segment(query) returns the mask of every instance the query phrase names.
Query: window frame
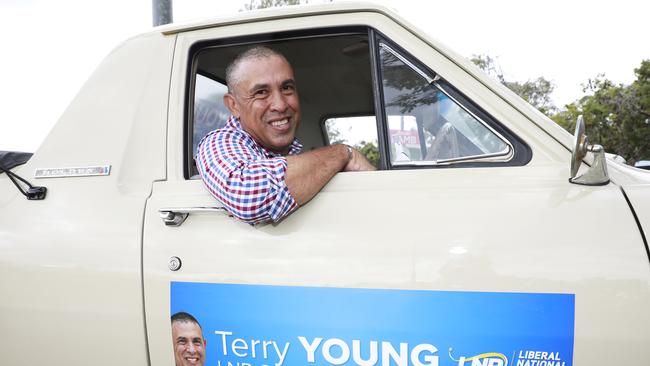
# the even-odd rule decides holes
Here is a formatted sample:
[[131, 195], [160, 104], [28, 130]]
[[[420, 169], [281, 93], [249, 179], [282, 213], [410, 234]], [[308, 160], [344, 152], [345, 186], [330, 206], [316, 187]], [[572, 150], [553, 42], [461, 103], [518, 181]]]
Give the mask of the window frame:
[[[376, 92], [382, 98], [376, 102], [377, 120], [381, 119], [385, 127], [380, 130], [378, 125], [378, 133], [383, 134], [383, 147], [380, 139], [380, 156], [382, 164], [382, 169], [389, 170], [427, 169], [450, 168], [521, 166], [526, 165], [532, 158], [532, 150], [525, 142], [496, 119], [481, 108], [438, 74], [424, 64], [403, 48], [393, 42], [379, 31], [373, 30], [371, 40], [374, 47], [370, 47], [375, 57], [371, 56], [372, 66], [377, 78], [373, 81]], [[431, 85], [439, 89], [463, 109], [506, 143], [511, 148], [510, 159], [500, 161], [490, 160], [492, 153], [488, 156], [482, 155], [478, 158], [465, 157], [456, 159], [450, 159], [437, 163], [433, 161], [411, 162], [403, 164], [395, 164], [390, 162], [390, 153], [389, 136], [384, 95], [383, 94], [383, 76], [381, 66], [380, 52], [382, 44], [407, 66], [426, 80], [431, 80]], [[386, 159], [386, 167], [383, 166]]]
[[[367, 34], [370, 27], [366, 25], [348, 25], [296, 30], [220, 38], [200, 40], [192, 44], [189, 48], [187, 63], [188, 63], [185, 88], [185, 99], [183, 117], [183, 175], [185, 180], [191, 180], [196, 168], [192, 152], [193, 148], [194, 110], [196, 78], [200, 53], [204, 50], [211, 48], [229, 47], [258, 44], [271, 44], [276, 42], [333, 36], [339, 36], [353, 34]], [[212, 75], [211, 79], [220, 80]], [[369, 37], [368, 42], [372, 44]], [[370, 63], [372, 71], [372, 60]]]
[[[320, 28], [202, 40], [191, 45], [189, 52], [185, 94], [183, 144], [183, 167], [184, 177], [187, 181], [196, 173], [193, 153], [194, 105], [198, 59], [201, 51], [211, 48], [239, 46], [249, 44], [269, 43], [350, 34], [360, 34], [367, 33], [369, 50], [370, 68], [377, 134], [381, 170], [432, 169], [444, 168], [524, 166], [532, 159], [532, 150], [524, 141], [453, 86], [403, 48], [393, 42], [379, 31], [368, 25], [342, 26]], [[465, 156], [460, 161], [430, 162], [425, 162], [396, 165], [390, 162], [390, 152], [389, 135], [383, 90], [383, 78], [379, 52], [382, 44], [399, 55], [399, 59], [427, 80], [431, 79], [439, 89], [471, 115], [505, 141], [512, 149], [512, 157], [506, 161], [485, 160], [486, 156], [470, 160]], [[320, 121], [323, 143], [330, 144], [324, 126], [324, 122], [327, 118], [338, 117], [334, 115], [327, 115]], [[220, 78], [202, 73], [202, 75], [219, 82]], [[368, 115], [361, 111], [358, 115]]]

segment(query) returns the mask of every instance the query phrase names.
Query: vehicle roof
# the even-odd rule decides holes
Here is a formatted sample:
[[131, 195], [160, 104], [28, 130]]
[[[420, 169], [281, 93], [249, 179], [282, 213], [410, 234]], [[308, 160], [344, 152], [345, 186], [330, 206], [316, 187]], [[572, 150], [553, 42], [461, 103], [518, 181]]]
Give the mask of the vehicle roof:
[[[220, 17], [213, 17], [191, 21], [183, 23], [165, 25], [155, 28], [156, 31], [160, 31], [164, 34], [173, 34], [182, 32], [228, 25], [279, 19], [307, 16], [333, 14], [365, 11], [381, 13], [391, 18], [396, 18], [394, 11], [382, 6], [375, 4], [363, 2], [345, 2], [341, 3], [332, 3], [313, 5], [298, 5], [282, 7], [277, 7], [243, 12]], [[401, 19], [399, 23], [404, 23]]]
[[178, 33], [202, 29], [288, 18], [360, 12], [372, 12], [381, 14], [410, 30], [416, 36], [447, 57], [452, 62], [473, 76], [488, 88], [504, 99], [507, 103], [527, 117], [536, 125], [541, 128], [570, 152], [572, 148], [573, 140], [572, 135], [526, 102], [505, 86], [494, 80], [464, 57], [404, 19], [394, 11], [381, 5], [365, 2], [338, 2], [314, 5], [300, 5], [247, 11], [222, 17], [215, 17], [178, 24], [170, 24], [154, 28], [153, 32], [159, 32], [165, 35], [173, 35]]

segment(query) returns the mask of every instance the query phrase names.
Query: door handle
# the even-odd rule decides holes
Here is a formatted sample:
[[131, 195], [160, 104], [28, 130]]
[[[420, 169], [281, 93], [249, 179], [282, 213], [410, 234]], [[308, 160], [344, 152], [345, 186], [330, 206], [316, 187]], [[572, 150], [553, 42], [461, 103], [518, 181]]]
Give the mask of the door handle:
[[180, 226], [187, 218], [189, 214], [206, 213], [227, 213], [224, 207], [191, 207], [187, 208], [163, 208], [159, 209], [159, 214], [165, 225], [170, 226]]

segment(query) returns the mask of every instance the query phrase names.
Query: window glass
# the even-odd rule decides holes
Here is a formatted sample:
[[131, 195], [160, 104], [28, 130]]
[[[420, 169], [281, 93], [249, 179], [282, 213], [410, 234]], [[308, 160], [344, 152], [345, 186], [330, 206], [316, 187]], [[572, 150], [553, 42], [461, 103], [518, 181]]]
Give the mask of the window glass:
[[325, 120], [324, 127], [329, 144], [343, 143], [351, 146], [363, 153], [370, 162], [377, 167], [379, 167], [379, 155], [376, 120], [375, 116], [356, 116], [354, 117], [343, 117], [329, 118]]
[[510, 145], [494, 131], [449, 96], [429, 77], [387, 46], [380, 43], [380, 55], [383, 89], [388, 126], [391, 161], [392, 165], [423, 165], [499, 157], [503, 160], [509, 157], [511, 150]]
[[194, 111], [193, 148], [193, 156], [195, 156], [197, 146], [203, 136], [213, 130], [223, 127], [231, 113], [223, 103], [223, 95], [227, 93], [227, 87], [222, 83], [199, 74], [197, 74], [196, 79]]

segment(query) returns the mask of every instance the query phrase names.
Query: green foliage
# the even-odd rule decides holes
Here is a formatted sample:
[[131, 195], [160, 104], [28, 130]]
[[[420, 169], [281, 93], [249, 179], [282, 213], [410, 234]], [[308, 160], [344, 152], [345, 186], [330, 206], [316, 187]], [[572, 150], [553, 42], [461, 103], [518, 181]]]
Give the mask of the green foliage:
[[650, 117], [650, 60], [643, 60], [640, 67], [634, 70], [637, 79], [631, 86], [633, 92], [637, 98], [637, 104], [636, 106], [640, 115], [644, 117], [646, 126], [650, 123], [648, 120]]
[[557, 112], [557, 108], [553, 104], [550, 98], [551, 93], [554, 89], [554, 85], [549, 81], [542, 77], [539, 77], [532, 81], [529, 80], [523, 83], [506, 81], [503, 83], [510, 89], [547, 116], [551, 116], [553, 113]]
[[591, 141], [602, 145], [607, 152], [612, 152], [625, 157], [629, 164], [650, 157], [650, 60], [644, 60], [639, 68], [635, 70], [636, 79], [631, 85], [615, 84], [601, 75], [588, 81], [583, 90], [588, 94], [579, 100], [566, 106], [566, 109], [551, 117], [568, 131], [573, 132], [578, 115], [583, 114], [587, 133]]
[[387, 107], [392, 107], [399, 108], [399, 113], [403, 114], [407, 114], [422, 105], [432, 105], [437, 101], [435, 89], [430, 86], [423, 78], [391, 53], [382, 49], [380, 58], [382, 66], [383, 82], [385, 86], [400, 91], [393, 99], [387, 101]]
[[628, 163], [632, 164], [636, 161], [650, 158], [650, 60], [644, 60], [639, 68], [635, 69], [636, 80], [631, 85], [615, 84], [600, 74], [582, 87], [586, 95], [576, 102], [566, 105], [564, 109], [558, 110], [549, 99], [555, 85], [542, 77], [524, 82], [508, 81], [494, 59], [487, 55], [473, 55], [471, 61], [489, 75], [495, 78], [532, 105], [552, 119], [571, 133], [575, 131], [575, 123], [579, 115], [583, 115], [586, 126], [586, 130], [591, 142], [603, 145], [606, 151], [618, 154], [626, 158]]
[[489, 75], [495, 78], [533, 106], [548, 116], [550, 116], [557, 112], [557, 108], [553, 104], [550, 97], [555, 87], [552, 82], [542, 77], [533, 80], [529, 80], [523, 83], [515, 81], [510, 81], [506, 80], [496, 60], [488, 55], [473, 55], [470, 61], [476, 65]]
[[373, 142], [368, 142], [362, 141], [362, 142], [354, 146], [354, 148], [360, 151], [375, 167], [379, 168], [379, 150], [377, 144]]
[[501, 83], [505, 82], [504, 78], [503, 73], [500, 68], [495, 59], [488, 55], [472, 55], [472, 58], [469, 60], [489, 75], [498, 79]]

